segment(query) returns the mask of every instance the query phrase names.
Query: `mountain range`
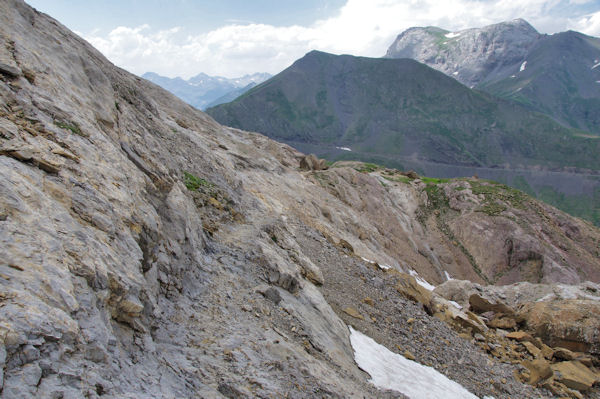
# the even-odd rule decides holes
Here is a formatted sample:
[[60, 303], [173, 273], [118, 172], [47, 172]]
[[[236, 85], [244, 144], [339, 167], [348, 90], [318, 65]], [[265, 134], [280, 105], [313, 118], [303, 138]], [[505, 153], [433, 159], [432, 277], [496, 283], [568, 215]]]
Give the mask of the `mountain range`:
[[208, 107], [231, 101], [251, 88], [271, 77], [269, 73], [258, 73], [250, 74], [237, 78], [228, 78], [217, 76], [211, 76], [201, 73], [186, 80], [179, 77], [174, 78], [170, 78], [151, 72], [146, 72], [142, 77], [155, 83], [174, 94], [196, 108], [204, 110]]
[[[153, 83], [112, 65], [101, 53], [57, 21], [18, 0], [0, 1], [0, 398], [328, 398], [553, 398], [558, 397], [597, 398], [600, 394], [600, 229], [508, 186], [479, 178], [439, 179], [356, 161], [331, 164], [260, 134], [227, 127]], [[410, 60], [376, 60], [392, 70], [420, 73], [457, 92], [469, 107], [490, 101], [442, 74]], [[406, 107], [417, 110], [420, 98], [439, 105], [429, 87], [418, 80], [407, 89], [427, 92]], [[353, 59], [315, 53], [306, 61], [340, 63], [350, 73]], [[334, 102], [320, 95], [313, 100], [349, 108], [355, 98]], [[526, 120], [554, 126], [552, 121], [524, 113]], [[501, 103], [496, 109], [520, 110], [519, 106]], [[474, 152], [482, 139], [472, 136], [475, 145], [463, 147]], [[491, 132], [498, 138], [507, 136], [501, 127]], [[522, 159], [524, 150], [512, 149], [509, 153]]]
[[468, 86], [482, 90], [500, 97], [512, 100], [550, 116], [564, 125], [578, 129], [593, 135], [600, 135], [600, 55], [600, 39], [572, 31], [558, 33], [552, 35], [540, 34], [526, 21], [519, 19], [479, 28], [451, 32], [437, 27], [411, 28], [400, 34], [388, 50], [385, 58], [412, 58], [442, 72]]
[[[479, 175], [513, 184], [534, 194], [544, 192], [550, 202], [561, 195], [576, 195], [568, 210], [597, 221], [597, 206], [593, 205], [598, 192], [598, 182], [593, 175], [600, 167], [597, 155], [600, 142], [520, 104], [469, 88], [442, 73], [414, 60], [339, 56], [313, 51], [273, 78], [256, 87], [234, 101], [206, 110], [220, 123], [243, 129], [261, 132], [303, 150], [331, 159], [359, 159], [399, 168], [413, 168], [425, 174], [448, 177]], [[585, 186], [586, 192], [572, 190], [573, 181], [583, 181], [581, 191]], [[580, 201], [578, 197], [587, 197], [587, 201]]]

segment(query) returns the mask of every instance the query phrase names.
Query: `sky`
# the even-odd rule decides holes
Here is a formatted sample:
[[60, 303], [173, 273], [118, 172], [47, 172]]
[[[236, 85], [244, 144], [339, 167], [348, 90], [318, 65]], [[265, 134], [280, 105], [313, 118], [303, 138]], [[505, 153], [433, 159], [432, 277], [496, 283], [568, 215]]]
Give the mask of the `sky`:
[[115, 64], [138, 75], [151, 71], [164, 76], [189, 78], [201, 72], [214, 76], [237, 77], [256, 72], [278, 73], [308, 52], [315, 49], [332, 53], [374, 57], [382, 57], [399, 33], [412, 26], [436, 26], [452, 31], [482, 26], [523, 17], [540, 32], [550, 34], [571, 29], [600, 38], [600, 0], [319, 0], [112, 0], [25, 0], [28, 4], [48, 14], [87, 40]]

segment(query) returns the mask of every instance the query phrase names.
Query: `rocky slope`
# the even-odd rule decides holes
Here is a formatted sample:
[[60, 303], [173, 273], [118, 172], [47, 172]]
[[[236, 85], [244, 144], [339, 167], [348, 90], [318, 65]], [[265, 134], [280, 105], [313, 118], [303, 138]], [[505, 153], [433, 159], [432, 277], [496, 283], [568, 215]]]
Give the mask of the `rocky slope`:
[[[471, 335], [462, 337], [421, 302], [415, 278], [401, 272], [415, 271], [432, 283], [444, 282], [447, 275], [479, 281], [496, 277], [494, 261], [510, 254], [502, 281], [575, 281], [598, 278], [598, 229], [528, 198], [518, 203], [498, 193], [496, 186], [481, 182], [441, 182], [407, 178], [396, 171], [371, 170], [368, 165], [352, 164], [326, 170], [289, 147], [259, 135], [225, 127], [151, 83], [116, 68], [88, 44], [55, 21], [17, 0], [0, 3], [0, 292], [0, 397], [79, 398], [199, 397], [204, 398], [285, 397], [404, 397], [397, 392], [378, 390], [368, 382], [369, 376], [355, 365], [347, 324], [351, 324], [393, 350], [437, 369], [479, 396], [512, 397], [552, 397], [551, 391], [523, 383], [517, 376], [521, 366], [495, 358], [476, 346]], [[511, 234], [505, 225], [523, 220], [510, 246], [489, 245], [496, 257], [475, 252], [479, 239], [462, 231], [471, 216], [475, 226], [484, 223], [503, 237]], [[599, 397], [594, 386], [585, 395]]]
[[189, 79], [185, 80], [179, 77], [173, 78], [165, 77], [152, 72], [148, 72], [141, 76], [145, 78], [169, 91], [196, 108], [204, 110], [208, 107], [231, 101], [260, 83], [271, 77], [271, 75], [264, 73], [257, 73], [237, 78], [228, 78], [211, 76], [201, 73]]
[[600, 39], [572, 31], [542, 36], [524, 20], [519, 19], [485, 27], [452, 32], [433, 27], [412, 28], [400, 34], [388, 50], [385, 58], [411, 58], [424, 63], [456, 79], [467, 86], [477, 88], [498, 96], [516, 101], [532, 109], [550, 116], [565, 125], [595, 134], [600, 134], [600, 121], [597, 110], [600, 106], [600, 67]]

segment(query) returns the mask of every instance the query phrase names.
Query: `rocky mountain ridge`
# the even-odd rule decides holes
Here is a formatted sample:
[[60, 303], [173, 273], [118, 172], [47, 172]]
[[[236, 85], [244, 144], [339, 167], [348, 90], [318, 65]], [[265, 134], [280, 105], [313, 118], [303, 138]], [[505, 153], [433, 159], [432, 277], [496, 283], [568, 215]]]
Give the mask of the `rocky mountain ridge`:
[[530, 49], [541, 36], [529, 23], [522, 19], [518, 19], [511, 21], [483, 27], [452, 32], [436, 27], [416, 28], [410, 28], [399, 35], [386, 52], [385, 58], [412, 58], [446, 74], [453, 77], [469, 87], [474, 87], [493, 78], [498, 75], [505, 76], [508, 70], [513, 71], [514, 67], [522, 64]]
[[472, 88], [477, 88], [503, 98], [510, 99], [551, 117], [563, 124], [596, 135], [600, 134], [600, 121], [596, 111], [600, 105], [600, 71], [596, 66], [600, 61], [600, 39], [571, 31], [547, 35], [540, 34], [524, 20], [519, 19], [484, 27], [451, 32], [436, 27], [412, 28], [400, 34], [388, 50], [385, 58], [411, 58], [428, 65]]
[[[452, 321], [430, 316], [441, 307], [424, 306], [417, 281], [442, 282], [451, 276], [479, 281], [496, 277], [494, 261], [507, 255], [506, 283], [529, 278], [536, 282], [597, 280], [599, 230], [587, 223], [497, 185], [486, 181], [438, 181], [358, 163], [324, 169], [326, 165], [262, 135], [225, 127], [153, 84], [113, 66], [99, 52], [57, 22], [17, 0], [0, 3], [0, 265], [0, 397], [77, 398], [201, 397], [205, 398], [288, 397], [292, 398], [405, 397], [399, 392], [376, 389], [355, 362], [348, 324], [395, 351], [432, 367], [481, 397], [553, 397], [552, 391], [521, 382], [522, 366], [490, 355], [475, 343], [474, 330], [466, 328], [460, 337]], [[495, 257], [486, 256], [468, 230], [483, 223], [501, 240], [515, 227], [511, 247], [487, 239]], [[581, 389], [589, 397], [599, 397], [597, 386]]]
[[217, 76], [211, 76], [201, 73], [186, 80], [179, 77], [173, 78], [165, 77], [152, 72], [147, 72], [141, 76], [160, 86], [174, 94], [189, 104], [199, 109], [203, 109], [223, 103], [231, 101], [248, 90], [271, 77], [269, 73], [260, 73], [248, 74], [242, 77], [236, 78], [228, 78]]

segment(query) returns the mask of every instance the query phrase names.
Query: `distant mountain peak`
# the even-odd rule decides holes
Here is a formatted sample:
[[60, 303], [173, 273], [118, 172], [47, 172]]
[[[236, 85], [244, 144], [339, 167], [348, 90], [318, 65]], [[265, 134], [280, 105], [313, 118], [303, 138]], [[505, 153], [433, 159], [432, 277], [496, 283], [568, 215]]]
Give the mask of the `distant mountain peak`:
[[436, 27], [410, 28], [400, 34], [388, 50], [385, 58], [412, 58], [444, 73], [470, 87], [476, 87], [496, 95], [516, 101], [539, 112], [545, 113], [565, 125], [596, 134], [600, 134], [600, 118], [596, 112], [600, 104], [600, 71], [591, 70], [589, 65], [595, 65], [600, 53], [600, 40], [572, 30], [551, 35], [541, 35], [525, 20], [520, 18], [479, 28], [474, 28], [451, 32]]
[[202, 72], [186, 80], [179, 77], [171, 78], [165, 77], [153, 72], [148, 72], [141, 76], [160, 86], [174, 94], [191, 105], [202, 110], [210, 106], [222, 103], [221, 99], [230, 99], [229, 101], [242, 94], [250, 88], [270, 78], [271, 74], [258, 72], [251, 74], [247, 74], [241, 77], [235, 78], [228, 78], [220, 76], [211, 76]]
[[479, 28], [466, 29], [452, 32], [438, 27], [411, 28], [401, 33], [387, 51], [385, 58], [411, 58], [424, 63], [453, 77], [469, 87], [477, 85], [489, 76], [492, 71], [501, 71], [522, 61], [530, 47], [536, 42], [540, 35], [525, 19], [516, 19]]

